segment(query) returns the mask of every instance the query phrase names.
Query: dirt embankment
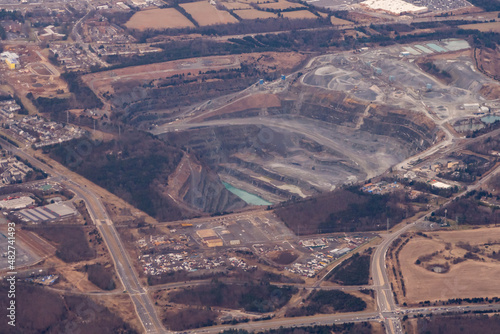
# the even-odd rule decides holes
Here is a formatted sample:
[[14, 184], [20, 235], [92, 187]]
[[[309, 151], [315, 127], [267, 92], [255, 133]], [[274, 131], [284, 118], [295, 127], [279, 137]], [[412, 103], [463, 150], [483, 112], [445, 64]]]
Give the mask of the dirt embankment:
[[[474, 51], [474, 56], [476, 63], [477, 68], [484, 74], [500, 82], [500, 67], [498, 66], [498, 62], [500, 59], [500, 50], [496, 49], [492, 49], [484, 47], [485, 48], [476, 48]], [[495, 96], [498, 98], [498, 95]]]

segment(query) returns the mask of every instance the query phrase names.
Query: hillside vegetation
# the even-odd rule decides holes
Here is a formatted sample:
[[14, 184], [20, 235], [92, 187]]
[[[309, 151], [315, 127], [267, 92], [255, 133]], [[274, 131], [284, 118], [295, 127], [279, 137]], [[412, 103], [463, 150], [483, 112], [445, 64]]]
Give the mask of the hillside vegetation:
[[218, 282], [205, 286], [199, 286], [172, 293], [170, 296], [170, 302], [192, 305], [207, 306], [216, 306], [237, 309], [242, 308], [248, 311], [261, 313], [270, 312], [280, 308], [286, 304], [297, 290], [296, 288], [286, 287], [279, 287], [268, 284], [254, 285], [255, 284], [237, 285], [231, 285]]
[[381, 195], [373, 195], [362, 192], [354, 188], [340, 189], [327, 194], [296, 202], [285, 204], [277, 208], [275, 212], [284, 222], [290, 228], [296, 233], [302, 235], [306, 234], [379, 230], [386, 228], [387, 218], [392, 226], [400, 222], [407, 214], [413, 214], [413, 210], [402, 194], [396, 193]]
[[486, 315], [466, 315], [444, 316], [435, 316], [418, 320], [418, 326], [417, 333], [421, 334], [428, 333], [472, 333], [495, 334], [500, 332], [500, 316], [497, 314], [490, 317]]
[[[16, 327], [2, 325], [1, 333], [21, 333], [25, 334], [50, 333], [109, 333], [132, 334], [138, 333], [126, 323], [107, 308], [98, 304], [84, 296], [64, 296], [38, 286], [28, 285], [18, 280], [16, 292]], [[9, 302], [7, 297], [9, 288], [5, 281], [0, 284], [0, 307], [5, 311]]]
[[156, 183], [165, 183], [168, 177], [176, 167], [182, 155], [180, 150], [170, 146], [146, 133], [136, 131], [123, 134], [120, 139], [107, 142], [96, 142], [84, 138], [75, 140], [53, 147], [50, 153], [51, 157], [67, 166], [71, 169], [106, 189], [147, 213], [160, 219], [164, 218], [169, 215], [180, 218], [181, 214], [179, 209], [157, 191]]
[[366, 303], [361, 299], [350, 294], [348, 294], [338, 290], [320, 290], [312, 292], [306, 301], [306, 305], [299, 308], [298, 307], [289, 309], [286, 315], [291, 317], [300, 316], [308, 316], [320, 313], [349, 312], [355, 312], [364, 310], [366, 307]]
[[365, 254], [361, 255], [358, 253], [343, 262], [332, 271], [332, 275], [330, 280], [336, 283], [347, 285], [364, 285], [368, 284], [369, 278], [370, 258], [370, 254]]

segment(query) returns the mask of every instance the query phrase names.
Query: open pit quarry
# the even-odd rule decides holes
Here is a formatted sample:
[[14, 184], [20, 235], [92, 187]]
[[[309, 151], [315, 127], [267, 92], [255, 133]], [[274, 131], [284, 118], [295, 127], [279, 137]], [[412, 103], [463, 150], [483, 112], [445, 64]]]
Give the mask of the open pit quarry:
[[[340, 185], [366, 180], [381, 174], [399, 163], [439, 143], [444, 146], [452, 142], [456, 134], [450, 132], [445, 125], [461, 119], [474, 116], [474, 112], [462, 106], [470, 104], [485, 104], [486, 99], [481, 93], [482, 87], [496, 84], [474, 68], [467, 42], [456, 40], [426, 42], [435, 49], [421, 45], [393, 46], [355, 53], [349, 52], [319, 56], [310, 60], [304, 69], [272, 82], [258, 82], [245, 90], [182, 109], [173, 121], [166, 124], [153, 126], [151, 132], [192, 152], [218, 174], [221, 180], [273, 203], [329, 191]], [[446, 82], [423, 71], [418, 63], [431, 61], [441, 70], [447, 71], [450, 75]], [[414, 55], [408, 55], [407, 50], [413, 50]]]

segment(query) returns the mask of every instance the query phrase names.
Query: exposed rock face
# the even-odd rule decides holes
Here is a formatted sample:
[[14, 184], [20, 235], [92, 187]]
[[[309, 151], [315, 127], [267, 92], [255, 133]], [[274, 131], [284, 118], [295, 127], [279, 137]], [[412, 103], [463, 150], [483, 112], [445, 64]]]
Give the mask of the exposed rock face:
[[[294, 198], [313, 195], [334, 189], [337, 185], [366, 179], [382, 173], [396, 163], [432, 145], [439, 136], [439, 128], [422, 114], [350, 99], [343, 93], [305, 93], [297, 100], [288, 99], [279, 107], [261, 109], [262, 116], [238, 112], [236, 116], [224, 114], [222, 118], [185, 125], [181, 130], [162, 134], [161, 138], [187, 148], [222, 178], [273, 203]], [[194, 178], [190, 182], [199, 183], [198, 179]]]
[[224, 186], [216, 173], [211, 170], [208, 166], [203, 164], [191, 154], [185, 154], [174, 173], [169, 176], [166, 192], [180, 207], [189, 210], [199, 210], [212, 213], [228, 211], [244, 207], [247, 204], [238, 197], [227, 190]]

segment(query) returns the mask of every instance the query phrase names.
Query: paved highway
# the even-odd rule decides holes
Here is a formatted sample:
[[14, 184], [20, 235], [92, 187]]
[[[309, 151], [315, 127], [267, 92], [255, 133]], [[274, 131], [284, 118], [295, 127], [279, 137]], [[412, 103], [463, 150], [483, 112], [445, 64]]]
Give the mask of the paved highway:
[[[372, 288], [376, 291], [377, 307], [377, 312], [364, 312], [328, 315], [318, 315], [307, 317], [271, 319], [266, 321], [252, 322], [235, 325], [217, 326], [191, 331], [201, 333], [215, 333], [228, 328], [237, 328], [249, 330], [258, 330], [276, 328], [282, 326], [287, 327], [316, 325], [338, 323], [368, 321], [384, 321], [387, 333], [403, 333], [400, 318], [403, 314], [433, 314], [451, 312], [462, 312], [466, 310], [486, 310], [490, 311], [499, 309], [500, 305], [490, 305], [423, 308], [400, 308], [396, 305], [386, 270], [385, 260], [387, 251], [394, 240], [414, 226], [424, 222], [426, 217], [422, 217], [413, 223], [404, 225], [393, 233], [382, 236], [382, 241], [373, 254], [371, 269], [373, 284]], [[6, 142], [0, 139], [1, 143], [7, 147], [15, 154], [29, 161], [32, 165], [45, 171], [53, 176], [86, 202], [89, 213], [93, 220], [110, 252], [118, 275], [126, 291], [130, 296], [146, 333], [167, 333], [156, 313], [153, 303], [141, 284], [126, 250], [100, 199], [84, 185], [83, 187], [55, 169], [36, 159], [22, 150], [11, 146]], [[475, 184], [468, 187], [468, 191], [479, 188], [500, 171], [499, 165], [493, 171]], [[204, 281], [185, 283], [176, 283], [162, 286], [161, 288], [176, 287], [183, 287], [187, 285], [206, 284]], [[352, 287], [358, 289], [364, 287]], [[157, 288], [149, 288], [153, 291]], [[452, 202], [453, 198], [446, 203]]]
[[122, 243], [120, 238], [99, 197], [85, 186], [82, 186], [70, 179], [66, 175], [38, 160], [22, 150], [11, 145], [0, 138], [0, 143], [6, 147], [21, 158], [29, 161], [31, 165], [40, 169], [53, 176], [79, 197], [85, 201], [87, 208], [92, 219], [110, 252], [118, 276], [125, 290], [130, 296], [142, 324], [146, 333], [161, 333], [166, 332], [156, 313], [153, 303], [141, 284], [129, 258], [128, 253]]
[[379, 312], [365, 312], [338, 314], [324, 314], [306, 317], [286, 318], [273, 319], [264, 321], [257, 321], [232, 325], [223, 325], [204, 328], [191, 330], [186, 332], [195, 334], [200, 333], [214, 334], [227, 329], [243, 329], [249, 331], [255, 331], [279, 328], [280, 327], [295, 327], [337, 324], [370, 321], [386, 321], [386, 330], [387, 328], [387, 320], [393, 321], [392, 332], [403, 333], [400, 323], [400, 318], [406, 315], [411, 316], [426, 315], [449, 314], [453, 313], [457, 314], [477, 311], [498, 312], [500, 309], [500, 304], [489, 304], [491, 305], [448, 306], [421, 308], [408, 308], [400, 311], [386, 312], [381, 317]]
[[[373, 281], [373, 286], [376, 291], [377, 301], [377, 307], [382, 317], [385, 314], [391, 314], [400, 310], [396, 305], [388, 277], [386, 267], [386, 255], [388, 249], [394, 240], [414, 226], [425, 222], [426, 218], [425, 215], [411, 224], [409, 224], [390, 234], [383, 236], [383, 240], [376, 249], [372, 259], [371, 269]], [[385, 317], [386, 321], [386, 329], [388, 333], [402, 333], [402, 331], [397, 329], [402, 327], [401, 326], [399, 318], [389, 317]], [[487, 183], [489, 179], [500, 172], [500, 166], [498, 166], [479, 181], [467, 188], [467, 191], [475, 190]], [[446, 205], [463, 194], [458, 194], [451, 198], [445, 203], [442, 205]]]

